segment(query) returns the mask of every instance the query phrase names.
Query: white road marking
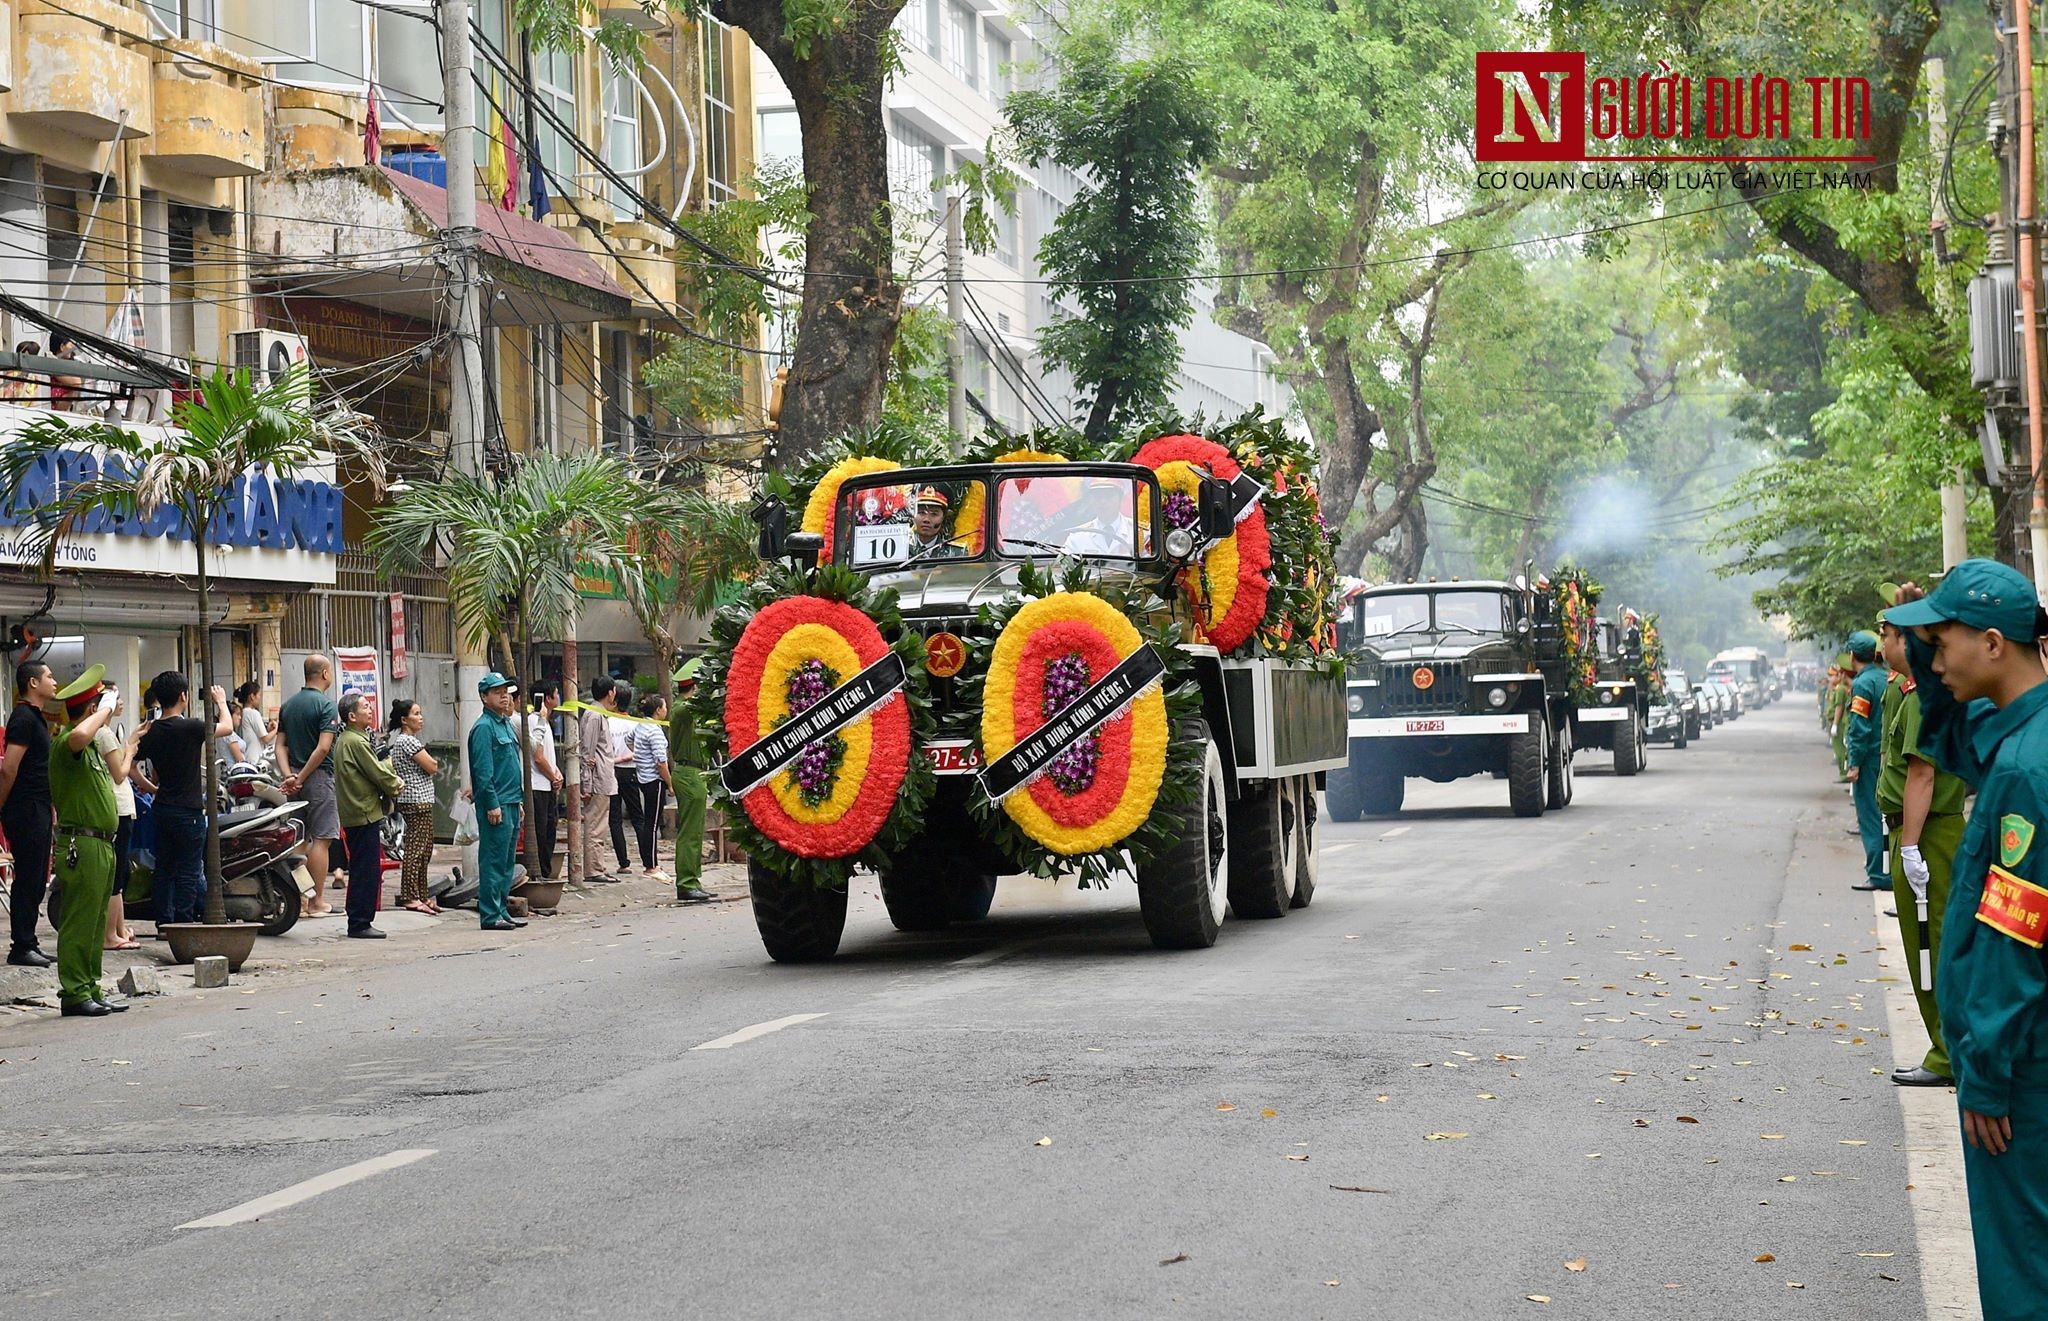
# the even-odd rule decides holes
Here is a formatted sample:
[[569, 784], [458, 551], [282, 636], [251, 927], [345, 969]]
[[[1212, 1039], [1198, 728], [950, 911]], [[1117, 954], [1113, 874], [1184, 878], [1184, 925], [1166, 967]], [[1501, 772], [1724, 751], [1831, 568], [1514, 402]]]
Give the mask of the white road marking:
[[787, 1028], [828, 1016], [823, 1013], [807, 1013], [792, 1015], [746, 1027], [690, 1048], [694, 1051], [726, 1049]]
[[178, 1229], [202, 1229], [219, 1228], [252, 1221], [385, 1171], [402, 1167], [436, 1154], [435, 1149], [405, 1149], [344, 1167], [218, 1213], [178, 1225]]
[[1327, 856], [1335, 854], [1357, 846], [1357, 841], [1344, 842], [1318, 845], [1322, 855]]
[[1412, 827], [1404, 825], [1390, 829], [1377, 837], [1382, 840], [1389, 839], [1399, 836], [1408, 832]]

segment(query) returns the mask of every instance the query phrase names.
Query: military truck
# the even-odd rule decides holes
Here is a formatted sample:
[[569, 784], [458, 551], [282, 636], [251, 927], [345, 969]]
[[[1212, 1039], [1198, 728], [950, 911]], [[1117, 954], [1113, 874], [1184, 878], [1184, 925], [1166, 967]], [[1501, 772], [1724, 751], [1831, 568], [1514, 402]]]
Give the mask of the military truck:
[[[879, 870], [880, 890], [893, 925], [916, 932], [986, 917], [1001, 877], [1024, 871], [978, 818], [979, 642], [992, 641], [982, 608], [1019, 596], [1022, 569], [1078, 561], [1094, 583], [1121, 589], [1148, 606], [1151, 622], [1171, 624], [1200, 691], [1200, 715], [1173, 731], [1176, 739], [1198, 746], [1202, 774], [1198, 798], [1179, 821], [1177, 847], [1134, 871], [1142, 917], [1153, 944], [1163, 948], [1207, 947], [1225, 918], [1276, 918], [1312, 902], [1318, 874], [1318, 786], [1324, 771], [1344, 765], [1343, 676], [1302, 662], [1222, 654], [1199, 639], [1175, 577], [1215, 538], [1230, 533], [1236, 516], [1230, 485], [1212, 478], [1202, 481], [1195, 527], [1171, 526], [1158, 479], [1149, 467], [1121, 462], [1008, 462], [894, 469], [847, 479], [835, 496], [830, 547], [817, 534], [779, 533], [772, 552], [814, 562], [821, 553], [895, 592], [904, 622], [925, 637], [938, 737], [923, 749], [939, 779], [920, 835]], [[776, 959], [816, 959], [835, 952], [844, 922], [847, 893], [790, 880], [750, 861], [749, 885], [763, 941]], [[948, 509], [947, 525], [930, 536], [899, 514], [923, 498]]]
[[1597, 676], [1589, 689], [1583, 690], [1572, 711], [1573, 739], [1577, 748], [1612, 751], [1616, 775], [1633, 776], [1645, 768], [1652, 686], [1644, 682], [1641, 626], [1620, 616], [1614, 619], [1600, 619], [1595, 627]]
[[1486, 773], [1506, 778], [1510, 806], [1517, 816], [1530, 817], [1569, 805], [1573, 796], [1572, 708], [1551, 601], [1520, 576], [1514, 581], [1478, 581], [1378, 586], [1353, 595], [1342, 618], [1342, 636], [1356, 656], [1346, 689], [1348, 756], [1345, 767], [1327, 775], [1326, 798], [1331, 814], [1341, 820], [1399, 812], [1409, 777], [1443, 782]]

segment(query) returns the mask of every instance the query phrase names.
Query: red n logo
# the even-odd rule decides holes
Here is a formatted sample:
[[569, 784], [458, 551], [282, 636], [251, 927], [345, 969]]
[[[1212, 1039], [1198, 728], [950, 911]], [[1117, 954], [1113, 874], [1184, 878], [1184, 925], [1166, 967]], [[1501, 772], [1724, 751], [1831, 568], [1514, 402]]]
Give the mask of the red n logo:
[[1581, 52], [1479, 52], [1476, 57], [1475, 102], [1476, 156], [1479, 161], [1576, 161], [1585, 159], [1585, 55]]

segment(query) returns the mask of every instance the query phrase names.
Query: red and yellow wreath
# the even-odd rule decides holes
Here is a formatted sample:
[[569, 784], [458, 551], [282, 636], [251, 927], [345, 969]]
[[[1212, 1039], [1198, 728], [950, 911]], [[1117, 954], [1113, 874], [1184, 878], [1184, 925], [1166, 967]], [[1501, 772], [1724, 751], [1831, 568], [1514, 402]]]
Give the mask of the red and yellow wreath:
[[[805, 750], [793, 766], [745, 795], [742, 803], [752, 823], [784, 850], [803, 858], [846, 858], [859, 852], [876, 839], [891, 812], [910, 765], [912, 746], [909, 708], [903, 700], [895, 700]], [[846, 602], [802, 595], [777, 600], [759, 611], [739, 637], [727, 674], [723, 717], [729, 752], [748, 747], [882, 657], [891, 649], [870, 617]]]
[[[1002, 809], [1033, 841], [1062, 856], [1094, 853], [1114, 847], [1141, 828], [1151, 816], [1167, 767], [1169, 732], [1165, 697], [1156, 686], [1123, 712], [1063, 752], [1037, 780], [1002, 800]], [[1004, 627], [995, 644], [985, 682], [981, 729], [984, 758], [998, 758], [1026, 739], [1147, 642], [1123, 613], [1097, 595], [1066, 590], [1023, 604]]]
[[[1263, 509], [1255, 507], [1225, 538], [1208, 546], [1199, 563], [1182, 570], [1181, 583], [1208, 640], [1224, 653], [1233, 652], [1250, 640], [1266, 615], [1272, 563], [1270, 538]], [[1132, 461], [1154, 469], [1162, 489], [1168, 527], [1192, 527], [1196, 521], [1201, 469], [1224, 482], [1236, 478], [1242, 469], [1224, 446], [1196, 435], [1160, 436], [1139, 448]]]
[[821, 535], [825, 543], [820, 562], [830, 562], [834, 538], [837, 500], [842, 485], [849, 479], [874, 473], [899, 469], [902, 465], [894, 460], [880, 457], [855, 455], [841, 460], [830, 467], [814, 485], [806, 502], [801, 524], [803, 531]]

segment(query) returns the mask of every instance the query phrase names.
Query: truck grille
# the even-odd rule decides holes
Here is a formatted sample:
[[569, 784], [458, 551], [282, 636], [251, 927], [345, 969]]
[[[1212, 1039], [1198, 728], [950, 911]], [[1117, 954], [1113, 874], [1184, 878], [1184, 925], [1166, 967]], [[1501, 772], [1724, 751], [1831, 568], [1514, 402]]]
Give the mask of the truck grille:
[[[1386, 665], [1382, 672], [1384, 699], [1391, 714], [1456, 711], [1462, 707], [1465, 697], [1464, 665], [1460, 662], [1427, 662]], [[1428, 688], [1418, 688], [1414, 681], [1415, 672], [1424, 667], [1433, 672], [1434, 681]]]

